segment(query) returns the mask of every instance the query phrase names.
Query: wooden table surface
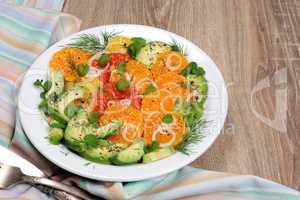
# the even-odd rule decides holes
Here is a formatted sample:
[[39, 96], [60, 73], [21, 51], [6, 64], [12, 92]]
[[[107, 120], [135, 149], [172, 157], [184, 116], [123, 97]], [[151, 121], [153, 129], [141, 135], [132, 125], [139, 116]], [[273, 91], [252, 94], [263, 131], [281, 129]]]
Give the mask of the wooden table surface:
[[300, 185], [300, 88], [299, 82], [300, 78], [300, 0], [67, 0], [63, 11], [73, 14], [82, 20], [82, 29], [107, 24], [127, 23], [148, 25], [162, 28], [178, 34], [192, 41], [211, 56], [220, 69], [228, 85], [229, 99], [229, 110], [227, 119], [221, 135], [207, 152], [194, 162], [193, 166], [214, 170], [242, 174], [253, 174], [299, 189]]

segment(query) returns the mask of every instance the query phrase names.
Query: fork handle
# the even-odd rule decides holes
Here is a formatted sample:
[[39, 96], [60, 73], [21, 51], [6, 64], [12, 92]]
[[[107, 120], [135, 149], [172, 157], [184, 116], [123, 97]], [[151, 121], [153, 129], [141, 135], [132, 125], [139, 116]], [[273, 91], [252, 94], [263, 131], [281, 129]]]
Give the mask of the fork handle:
[[47, 178], [41, 177], [23, 176], [23, 181], [30, 184], [37, 185], [35, 184], [47, 186], [52, 188], [67, 192], [68, 193], [85, 200], [95, 200], [95, 198], [90, 195], [86, 192], [78, 188], [72, 186], [68, 186], [64, 184]]
[[59, 190], [44, 186], [40, 185], [35, 186], [41, 191], [44, 193], [45, 193], [52, 196], [57, 200], [82, 200], [82, 199], [72, 195], [63, 191]]

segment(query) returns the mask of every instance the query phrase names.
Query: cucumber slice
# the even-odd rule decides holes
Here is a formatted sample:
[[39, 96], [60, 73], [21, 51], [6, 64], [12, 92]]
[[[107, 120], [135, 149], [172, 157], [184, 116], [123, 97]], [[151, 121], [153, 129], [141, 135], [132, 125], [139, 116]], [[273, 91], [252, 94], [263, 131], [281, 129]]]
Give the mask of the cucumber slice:
[[136, 163], [141, 159], [144, 154], [145, 141], [141, 139], [142, 140], [136, 140], [134, 143], [124, 150], [118, 153], [115, 157], [111, 159], [114, 164], [119, 165], [124, 165]]
[[171, 49], [170, 45], [167, 44], [163, 42], [150, 42], [144, 47], [140, 50], [136, 57], [137, 60], [142, 63], [146, 65], [150, 68], [151, 68], [151, 65], [155, 63], [157, 58], [157, 55], [165, 51], [170, 51]]
[[149, 153], [145, 154], [143, 157], [143, 163], [148, 163], [156, 161], [167, 157], [175, 153], [175, 149], [172, 147], [164, 147], [166, 148], [161, 148]]

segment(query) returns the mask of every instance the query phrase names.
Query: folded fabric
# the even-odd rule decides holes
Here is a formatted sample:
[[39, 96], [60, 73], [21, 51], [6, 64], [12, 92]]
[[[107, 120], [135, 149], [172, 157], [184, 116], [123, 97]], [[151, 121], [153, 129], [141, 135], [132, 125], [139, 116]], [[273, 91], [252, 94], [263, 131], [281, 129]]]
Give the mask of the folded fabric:
[[[285, 186], [252, 176], [243, 176], [209, 171], [187, 167], [164, 176], [148, 180], [128, 183], [106, 183], [93, 181], [70, 174], [56, 167], [37, 152], [27, 139], [23, 131], [20, 123], [18, 119], [15, 115], [16, 111], [16, 97], [18, 85], [22, 80], [23, 74], [28, 68], [37, 56], [45, 50], [48, 46], [57, 41], [70, 34], [78, 31], [80, 26], [80, 20], [70, 15], [58, 12], [62, 9], [64, 0], [0, 0], [0, 119], [0, 144], [16, 152], [37, 166], [49, 176], [55, 176], [56, 181], [58, 179], [67, 184], [71, 182], [76, 184], [80, 187], [100, 197], [108, 199], [173, 199], [177, 198], [188, 199], [214, 199], [212, 200], [225, 199], [300, 199], [298, 192]], [[52, 198], [42, 193], [37, 189], [28, 185], [22, 184], [8, 190], [0, 190], [0, 199], [28, 199], [33, 200], [38, 199], [44, 200]]]

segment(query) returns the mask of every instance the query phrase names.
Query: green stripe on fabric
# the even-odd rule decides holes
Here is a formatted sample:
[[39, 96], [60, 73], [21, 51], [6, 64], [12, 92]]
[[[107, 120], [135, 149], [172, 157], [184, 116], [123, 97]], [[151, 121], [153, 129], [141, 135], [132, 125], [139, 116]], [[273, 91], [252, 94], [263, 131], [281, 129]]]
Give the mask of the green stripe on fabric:
[[23, 38], [30, 41], [37, 42], [43, 44], [44, 47], [47, 47], [51, 33], [36, 29], [32, 27], [27, 26], [20, 22], [6, 16], [0, 15], [0, 26], [2, 30], [7, 30], [10, 32], [14, 32], [18, 37]]

